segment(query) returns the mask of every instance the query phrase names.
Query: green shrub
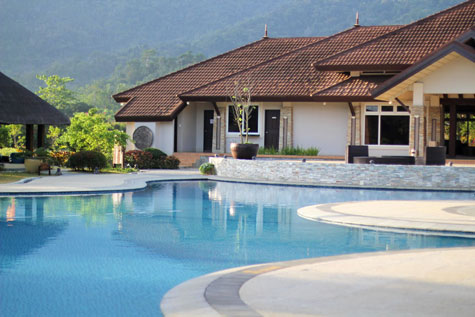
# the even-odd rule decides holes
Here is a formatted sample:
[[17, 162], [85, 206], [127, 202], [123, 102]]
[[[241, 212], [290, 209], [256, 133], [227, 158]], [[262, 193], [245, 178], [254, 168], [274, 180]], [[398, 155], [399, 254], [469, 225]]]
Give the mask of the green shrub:
[[174, 156], [168, 156], [163, 160], [164, 162], [163, 169], [178, 169], [179, 167], [180, 162], [179, 159]]
[[278, 151], [276, 149], [272, 148], [259, 148], [259, 150], [258, 154], [265, 155], [289, 155], [310, 156], [318, 156], [319, 150], [319, 149], [315, 147], [303, 148], [298, 146], [296, 147], [286, 147]]
[[55, 152], [53, 151], [49, 153], [49, 154], [52, 160], [53, 165], [60, 166], [65, 166], [67, 162], [73, 153], [74, 152], [64, 151], [57, 151]]
[[1, 148], [0, 151], [0, 155], [3, 156], [10, 156], [11, 153], [17, 153], [18, 151], [19, 150], [15, 148], [11, 148], [5, 147], [7, 148]]
[[130, 150], [132, 151], [127, 151], [124, 156], [124, 162], [127, 166], [128, 163], [131, 167], [133, 167], [137, 166], [138, 168], [145, 169], [153, 168], [154, 164], [153, 156], [152, 153], [139, 150]]
[[124, 160], [125, 164], [130, 164], [131, 168], [137, 165], [138, 168], [145, 169], [178, 169], [180, 162], [176, 157], [172, 156], [161, 155], [160, 153], [164, 153], [157, 149], [153, 149], [159, 152], [153, 151], [158, 154], [158, 158], [154, 157], [152, 152], [148, 151], [144, 151], [138, 150], [127, 151], [124, 156]]
[[203, 163], [199, 168], [200, 173], [206, 175], [215, 175], [216, 173], [215, 167], [214, 164], [210, 163]]
[[153, 157], [153, 159], [163, 159], [168, 156], [167, 155], [167, 154], [160, 150], [155, 148], [145, 148], [144, 151], [147, 152], [151, 153]]
[[272, 147], [270, 148], [259, 147], [258, 152], [258, 154], [265, 155], [278, 155], [279, 153], [280, 152], [276, 149]]
[[39, 148], [38, 148], [33, 152], [34, 156], [40, 158], [44, 158], [49, 157], [49, 153], [48, 149], [41, 147]]
[[107, 167], [107, 159], [102, 153], [93, 151], [83, 151], [72, 154], [67, 163], [67, 166], [76, 170], [83, 170], [87, 169], [93, 171], [96, 167], [100, 170]]

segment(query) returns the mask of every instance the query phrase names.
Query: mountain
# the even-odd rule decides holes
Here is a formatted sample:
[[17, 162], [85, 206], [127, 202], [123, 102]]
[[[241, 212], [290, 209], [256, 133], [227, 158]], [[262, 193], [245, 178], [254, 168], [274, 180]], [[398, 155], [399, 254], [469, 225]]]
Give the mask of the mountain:
[[129, 60], [140, 57], [146, 49], [155, 49], [160, 56], [176, 56], [189, 51], [212, 56], [259, 39], [264, 33], [264, 24], [268, 24], [270, 37], [297, 36], [317, 36], [328, 35], [350, 27], [355, 23], [355, 11], [359, 11], [361, 25], [403, 24], [454, 5], [460, 0], [241, 0], [83, 0], [79, 1], [73, 0], [0, 0], [0, 70], [35, 91], [39, 83], [35, 79], [35, 74], [42, 73], [74, 77], [76, 85], [83, 85], [112, 75], [118, 66], [126, 64]]

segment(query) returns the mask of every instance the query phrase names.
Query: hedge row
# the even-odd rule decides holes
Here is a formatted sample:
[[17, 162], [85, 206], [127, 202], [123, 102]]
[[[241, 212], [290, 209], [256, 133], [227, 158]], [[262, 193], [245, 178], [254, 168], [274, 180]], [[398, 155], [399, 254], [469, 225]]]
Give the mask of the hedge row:
[[82, 151], [71, 155], [67, 163], [67, 166], [76, 170], [83, 170], [87, 169], [93, 172], [97, 168], [100, 170], [107, 167], [107, 159], [102, 153], [93, 151]]
[[128, 163], [132, 168], [136, 166], [141, 169], [178, 169], [180, 162], [176, 157], [172, 156], [166, 156], [166, 154], [157, 149], [150, 148], [152, 149], [145, 149], [144, 151], [138, 150], [127, 151], [124, 156], [124, 162], [127, 166]]

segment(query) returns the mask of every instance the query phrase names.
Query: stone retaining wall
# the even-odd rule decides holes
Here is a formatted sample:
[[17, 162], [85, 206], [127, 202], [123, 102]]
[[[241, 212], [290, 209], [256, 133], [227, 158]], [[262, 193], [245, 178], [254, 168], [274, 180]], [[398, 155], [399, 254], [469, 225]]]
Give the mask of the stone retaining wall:
[[372, 188], [423, 189], [458, 190], [468, 190], [475, 191], [475, 168], [469, 167], [429, 166], [379, 165], [351, 164], [341, 164], [292, 161], [264, 160], [236, 160], [231, 158], [211, 157], [209, 161], [216, 166], [217, 176], [228, 178], [243, 180], [314, 185], [327, 186]]

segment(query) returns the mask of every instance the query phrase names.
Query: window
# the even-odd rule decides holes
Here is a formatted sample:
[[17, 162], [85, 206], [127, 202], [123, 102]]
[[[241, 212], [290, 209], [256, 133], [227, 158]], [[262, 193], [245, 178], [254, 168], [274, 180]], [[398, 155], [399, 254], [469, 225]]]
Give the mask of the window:
[[370, 106], [366, 106], [365, 111], [365, 125], [364, 123], [365, 144], [372, 145], [409, 145], [409, 115], [405, 109], [401, 107], [383, 105], [385, 106], [376, 106], [372, 105]]
[[[258, 134], [259, 132], [258, 128], [259, 116], [259, 106], [250, 106], [252, 107], [252, 111], [250, 111], [250, 117], [248, 121], [249, 129], [249, 134]], [[239, 129], [238, 124], [235, 119], [234, 116], [234, 110], [232, 105], [228, 106], [228, 133], [239, 133]], [[244, 127], [244, 121], [243, 123], [243, 133], [246, 129], [246, 127]]]

